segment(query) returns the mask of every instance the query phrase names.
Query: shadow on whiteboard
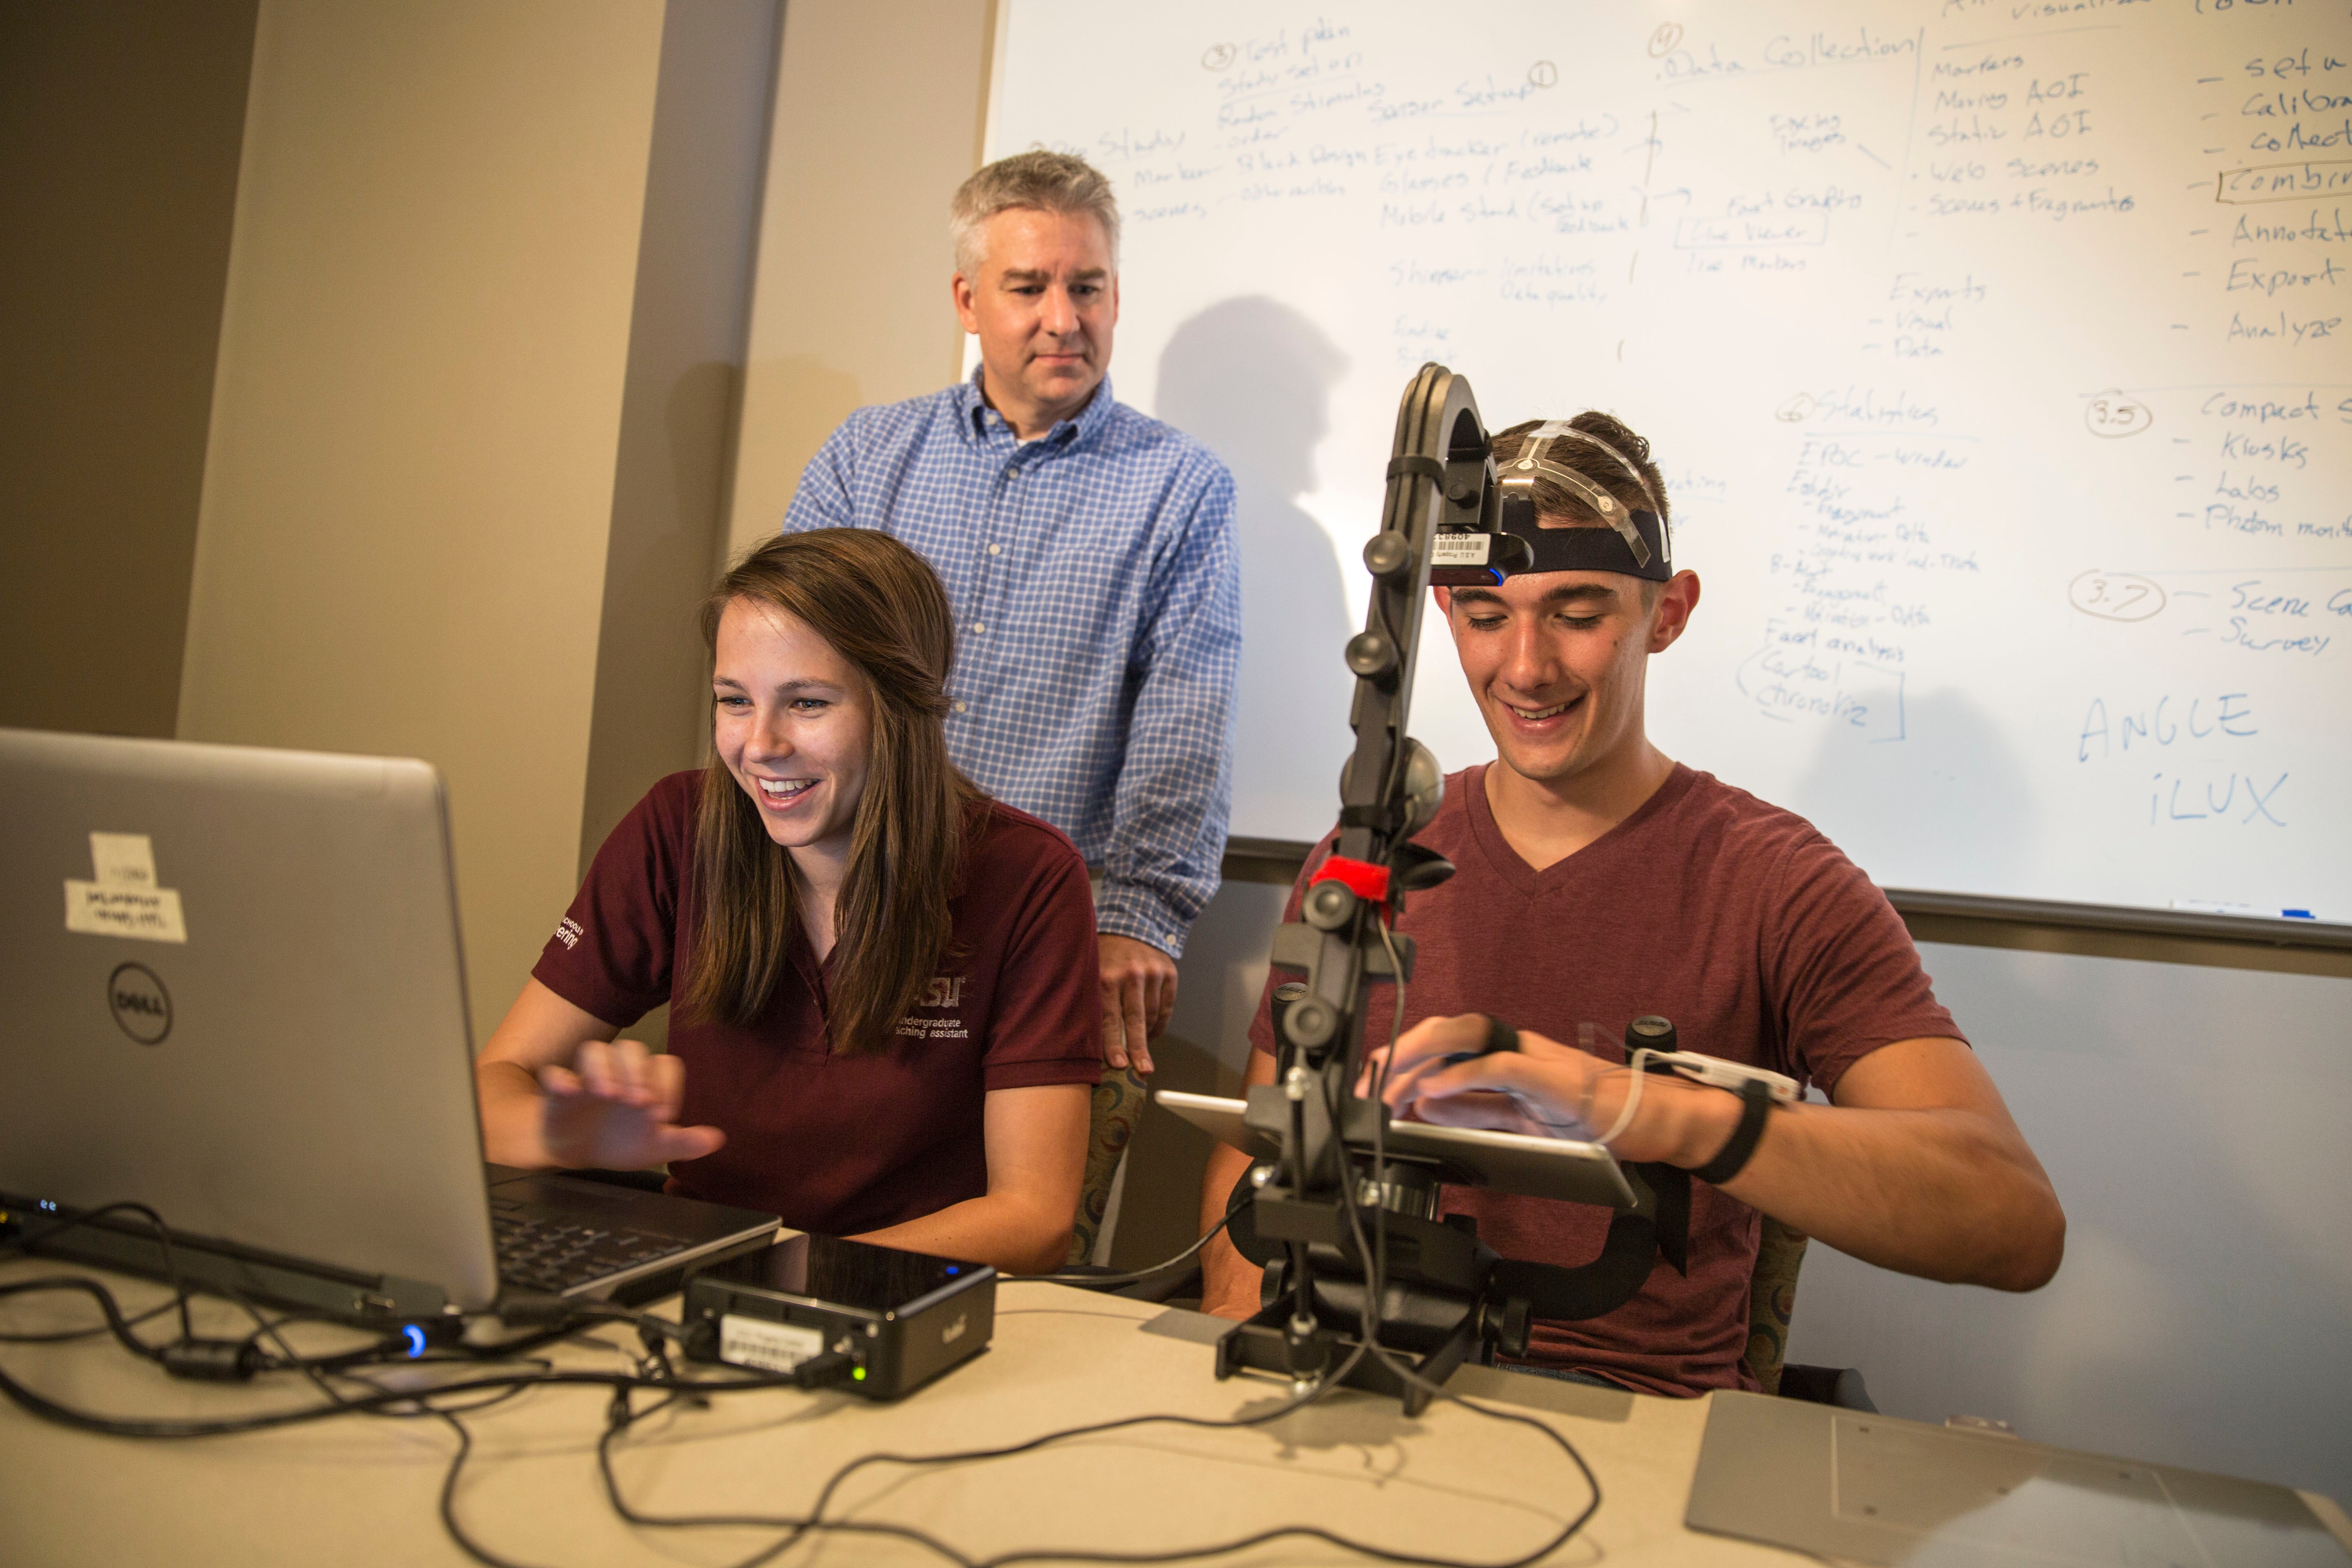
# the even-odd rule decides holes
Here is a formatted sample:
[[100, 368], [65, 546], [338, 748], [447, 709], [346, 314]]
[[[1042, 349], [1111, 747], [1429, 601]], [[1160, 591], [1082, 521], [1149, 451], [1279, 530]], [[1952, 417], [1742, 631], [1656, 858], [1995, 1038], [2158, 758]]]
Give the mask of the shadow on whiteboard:
[[1154, 414], [1211, 447], [1235, 478], [1244, 613], [1244, 655], [1237, 701], [1234, 834], [1274, 837], [1317, 837], [1337, 815], [1339, 769], [1350, 746], [1346, 712], [1353, 691], [1340, 652], [1352, 631], [1338, 555], [1328, 536], [1298, 500], [1318, 487], [1313, 455], [1328, 431], [1330, 391], [1348, 369], [1348, 358], [1306, 316], [1268, 298], [1246, 297], [1220, 301], [1177, 327], [1160, 359]]
[[1784, 805], [1808, 817], [1876, 880], [1893, 865], [1906, 868], [1897, 884], [1965, 891], [2013, 889], [2035, 882], [2039, 808], [2021, 765], [1992, 717], [1963, 693], [1950, 689], [1902, 699], [1900, 731], [1866, 732], [1832, 724], [1819, 728], [1811, 764]]

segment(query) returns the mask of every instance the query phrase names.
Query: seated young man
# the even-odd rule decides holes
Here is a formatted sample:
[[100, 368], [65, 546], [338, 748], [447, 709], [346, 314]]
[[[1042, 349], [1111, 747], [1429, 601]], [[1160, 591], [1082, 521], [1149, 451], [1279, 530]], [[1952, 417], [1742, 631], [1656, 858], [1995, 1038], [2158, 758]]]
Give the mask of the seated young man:
[[[1733, 1093], [1654, 1074], [1611, 1146], [1622, 1161], [1666, 1163], [1715, 1177], [1693, 1181], [1687, 1275], [1659, 1260], [1634, 1299], [1596, 1321], [1537, 1323], [1528, 1361], [1535, 1369], [1674, 1395], [1756, 1384], [1744, 1365], [1749, 1286], [1764, 1214], [1869, 1263], [1932, 1279], [2027, 1291], [2053, 1278], [2062, 1256], [2065, 1220], [2047, 1178], [1949, 1014], [1937, 1004], [1902, 921], [1867, 878], [1803, 819], [1664, 756], [1645, 736], [1647, 661], [1679, 637], [1700, 599], [1696, 575], [1671, 569], [1664, 486], [1644, 440], [1608, 416], [1589, 412], [1564, 425], [1522, 426], [1496, 437], [1498, 466], [1535, 450], [1536, 569], [1494, 587], [1434, 591], [1499, 756], [1447, 778], [1444, 808], [1416, 840], [1447, 856], [1457, 874], [1412, 899], [1398, 927], [1420, 944], [1403, 1036], [1394, 1045], [1386, 1097], [1401, 1117], [1555, 1136], [1596, 1138], [1618, 1122], [1630, 1080], [1622, 1043], [1632, 1018], [1659, 1013], [1677, 1025], [1679, 1048], [1782, 1072], [1830, 1098], [1769, 1110], [1743, 1162], [1734, 1145], [1747, 1107]], [[1611, 1215], [1598, 1207], [1448, 1187], [1444, 1211], [1476, 1215], [1481, 1238], [1504, 1256], [1573, 1267], [1598, 1255]], [[1261, 1275], [1220, 1236], [1204, 1254], [1207, 1310], [1239, 1319], [1258, 1309]], [[1249, 1157], [1221, 1146], [1203, 1185], [1203, 1226], [1221, 1216]], [[1518, 1027], [1520, 1049], [1445, 1065], [1486, 1038], [1487, 1014]], [[1274, 1081], [1273, 1032], [1262, 1002], [1247, 1082]], [[1369, 1009], [1367, 1050], [1388, 1048], [1389, 1006]], [[1326, 838], [1294, 889], [1288, 919], [1333, 840]], [[1621, 569], [1557, 569], [1601, 558]]]

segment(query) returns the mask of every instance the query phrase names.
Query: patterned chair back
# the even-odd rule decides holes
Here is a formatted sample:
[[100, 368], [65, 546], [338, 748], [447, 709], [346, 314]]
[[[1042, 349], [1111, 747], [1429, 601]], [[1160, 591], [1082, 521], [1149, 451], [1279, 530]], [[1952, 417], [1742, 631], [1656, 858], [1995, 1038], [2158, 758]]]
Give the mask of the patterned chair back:
[[1106, 1070], [1093, 1095], [1087, 1157], [1071, 1247], [1066, 1263], [1077, 1266], [1094, 1261], [1118, 1168], [1131, 1142], [1147, 1093], [1139, 1075], [1132, 1068]]
[[1768, 1215], [1763, 1217], [1759, 1248], [1751, 1281], [1748, 1342], [1744, 1360], [1766, 1394], [1779, 1394], [1799, 1273], [1809, 1241], [1808, 1236]]

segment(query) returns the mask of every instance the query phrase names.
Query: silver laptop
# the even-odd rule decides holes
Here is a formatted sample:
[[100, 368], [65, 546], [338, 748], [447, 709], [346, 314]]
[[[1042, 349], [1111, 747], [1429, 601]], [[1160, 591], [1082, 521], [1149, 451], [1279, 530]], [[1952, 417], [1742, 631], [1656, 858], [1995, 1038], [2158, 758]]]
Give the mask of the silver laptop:
[[1720, 1390], [1713, 1394], [1685, 1521], [1690, 1527], [1852, 1563], [1927, 1568], [2344, 1568], [2352, 1559], [2301, 1496], [2284, 1487], [2056, 1447], [2000, 1434], [1951, 1428], [1785, 1398]]
[[488, 1308], [499, 1295], [501, 1246], [509, 1283], [578, 1296], [640, 1298], [673, 1281], [684, 1267], [765, 1243], [776, 1216], [482, 1163], [454, 882], [440, 778], [422, 762], [0, 730], [0, 993], [12, 1013], [0, 1041], [0, 1201], [39, 1248], [156, 1274], [164, 1261], [146, 1225], [118, 1214], [56, 1231], [54, 1224], [125, 1200], [148, 1205], [172, 1228], [178, 1273], [190, 1281], [334, 1312], [413, 1316]]

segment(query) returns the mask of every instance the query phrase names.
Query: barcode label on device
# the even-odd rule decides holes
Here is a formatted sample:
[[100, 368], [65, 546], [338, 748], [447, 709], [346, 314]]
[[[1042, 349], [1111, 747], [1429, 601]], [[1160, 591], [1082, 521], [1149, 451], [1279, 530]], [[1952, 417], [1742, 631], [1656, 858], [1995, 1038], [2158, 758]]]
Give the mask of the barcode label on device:
[[773, 1372], [791, 1372], [802, 1363], [818, 1355], [824, 1349], [824, 1337], [819, 1330], [730, 1313], [720, 1318], [720, 1359], [730, 1363]]
[[1486, 532], [1471, 531], [1454, 533], [1440, 532], [1435, 538], [1432, 560], [1433, 566], [1484, 566], [1489, 563], [1491, 536]]

